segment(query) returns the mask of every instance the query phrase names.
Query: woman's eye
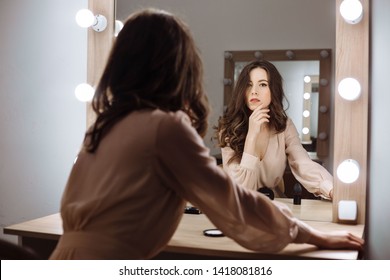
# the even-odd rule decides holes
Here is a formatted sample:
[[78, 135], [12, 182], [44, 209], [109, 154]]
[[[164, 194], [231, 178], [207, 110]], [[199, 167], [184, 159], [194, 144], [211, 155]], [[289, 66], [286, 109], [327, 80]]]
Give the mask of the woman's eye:
[[260, 83], [260, 87], [267, 87], [269, 85], [266, 83]]

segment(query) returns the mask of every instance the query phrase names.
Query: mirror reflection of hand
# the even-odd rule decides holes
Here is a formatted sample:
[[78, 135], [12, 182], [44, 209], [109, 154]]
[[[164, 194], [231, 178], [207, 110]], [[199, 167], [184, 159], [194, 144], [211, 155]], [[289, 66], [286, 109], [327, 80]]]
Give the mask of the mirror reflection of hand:
[[248, 135], [255, 137], [261, 132], [261, 128], [264, 123], [268, 123], [269, 121], [270, 115], [268, 114], [270, 110], [267, 108], [263, 108], [263, 104], [260, 104], [252, 113], [249, 118]]

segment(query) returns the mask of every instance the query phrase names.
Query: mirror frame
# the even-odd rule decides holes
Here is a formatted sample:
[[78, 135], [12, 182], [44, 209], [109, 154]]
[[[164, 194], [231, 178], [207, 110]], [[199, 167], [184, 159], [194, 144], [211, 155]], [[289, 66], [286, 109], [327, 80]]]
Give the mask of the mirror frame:
[[270, 61], [293, 61], [318, 60], [320, 65], [319, 74], [319, 101], [317, 145], [316, 151], [319, 158], [323, 158], [329, 155], [330, 116], [331, 92], [331, 87], [333, 83], [331, 69], [332, 57], [331, 59], [332, 49], [289, 49], [287, 50], [258, 50], [236, 51], [225, 51], [224, 76], [224, 107], [228, 104], [231, 98], [233, 87], [235, 64], [237, 62], [248, 62], [257, 59], [264, 59]]
[[[334, 108], [335, 122], [334, 133], [334, 172], [333, 222], [338, 223], [365, 224], [368, 205], [367, 204], [367, 191], [369, 175], [369, 138], [370, 132], [369, 128], [370, 118], [370, 28], [370, 0], [360, 0], [363, 7], [363, 19], [357, 24], [351, 24], [346, 22], [342, 17], [339, 11], [342, 0], [336, 0], [336, 38], [335, 61], [335, 85], [338, 85], [341, 80], [347, 77], [353, 77], [358, 80], [361, 85], [361, 95], [357, 100], [351, 101], [343, 99], [335, 89]], [[359, 163], [360, 174], [355, 182], [349, 183], [342, 182], [337, 175], [337, 168], [345, 159], [353, 159]], [[339, 202], [343, 200], [346, 201], [357, 201], [357, 221], [343, 220], [339, 219]]]

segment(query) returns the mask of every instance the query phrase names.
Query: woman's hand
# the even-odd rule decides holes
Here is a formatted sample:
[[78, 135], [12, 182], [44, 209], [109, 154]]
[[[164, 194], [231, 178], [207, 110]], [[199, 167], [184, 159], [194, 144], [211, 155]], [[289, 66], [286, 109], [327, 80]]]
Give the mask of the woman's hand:
[[333, 189], [331, 189], [329, 193], [330, 200], [333, 200]]
[[263, 108], [263, 104], [260, 104], [252, 113], [249, 118], [248, 133], [247, 137], [251, 137], [256, 138], [259, 133], [260, 133], [262, 124], [270, 122], [269, 121], [270, 115], [268, 114], [270, 110], [267, 108]]
[[363, 250], [364, 240], [356, 236], [351, 233], [345, 231], [341, 231], [328, 233], [318, 231], [314, 231], [312, 236], [308, 242], [310, 244], [316, 245], [320, 248], [325, 249], [342, 249]]

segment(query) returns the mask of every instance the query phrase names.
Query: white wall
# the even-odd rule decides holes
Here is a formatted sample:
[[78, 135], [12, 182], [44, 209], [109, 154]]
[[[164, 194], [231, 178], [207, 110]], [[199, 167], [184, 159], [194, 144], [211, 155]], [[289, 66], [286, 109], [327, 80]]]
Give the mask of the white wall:
[[[76, 12], [81, 8], [87, 7], [88, 0], [0, 0], [0, 105], [0, 237], [2, 236], [4, 226], [58, 212], [61, 195], [73, 160], [82, 140], [86, 125], [86, 112], [85, 105], [74, 98], [74, 89], [76, 85], [86, 80], [87, 31], [78, 27], [74, 20]], [[7, 239], [16, 240], [13, 236], [5, 235]]]
[[333, 0], [218, 0], [130, 0], [117, 0], [117, 18], [123, 20], [132, 12], [144, 7], [155, 7], [170, 11], [180, 16], [190, 26], [197, 44], [201, 51], [205, 70], [205, 85], [213, 111], [210, 117], [210, 127], [209, 132], [205, 139], [206, 143], [211, 149], [212, 155], [220, 152], [209, 139], [213, 136], [212, 126], [217, 124], [218, 117], [222, 114], [223, 106], [224, 50], [248, 50], [329, 48], [334, 50], [335, 38], [335, 4]]
[[390, 43], [390, 34], [389, 30], [390, 22], [390, 1], [386, 0], [372, 0], [371, 3], [371, 75], [371, 99], [370, 144], [369, 177], [367, 223], [368, 248], [367, 257], [370, 259], [390, 259], [390, 205], [389, 201], [390, 193], [390, 182], [389, 177], [390, 161], [390, 127], [387, 122], [390, 118], [390, 95], [388, 81], [389, 81]]

